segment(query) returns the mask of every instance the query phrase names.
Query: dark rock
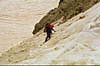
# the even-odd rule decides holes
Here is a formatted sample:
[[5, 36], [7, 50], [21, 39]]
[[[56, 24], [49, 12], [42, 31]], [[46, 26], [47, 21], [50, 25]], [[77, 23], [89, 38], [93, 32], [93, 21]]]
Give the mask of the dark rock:
[[58, 20], [62, 17], [63, 17], [63, 23], [67, 21], [69, 19], [79, 14], [80, 13], [85, 11], [90, 8], [95, 4], [99, 2], [100, 2], [100, 0], [60, 0], [58, 8], [53, 9], [46, 15], [40, 20], [40, 22], [35, 25], [35, 29], [33, 30], [33, 34], [35, 34], [41, 30], [44, 26], [46, 23], [52, 23]]

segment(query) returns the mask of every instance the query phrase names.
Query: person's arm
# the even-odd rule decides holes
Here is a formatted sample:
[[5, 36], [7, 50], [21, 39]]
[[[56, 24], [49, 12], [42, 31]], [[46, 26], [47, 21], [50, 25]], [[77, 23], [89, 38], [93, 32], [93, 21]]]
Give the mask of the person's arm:
[[53, 28], [51, 29], [55, 32], [56, 32]]

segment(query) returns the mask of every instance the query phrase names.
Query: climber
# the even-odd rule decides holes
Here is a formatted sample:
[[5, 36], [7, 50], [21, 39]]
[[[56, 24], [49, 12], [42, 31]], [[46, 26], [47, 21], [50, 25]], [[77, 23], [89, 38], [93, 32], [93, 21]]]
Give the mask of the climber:
[[45, 42], [47, 42], [51, 37], [52, 31], [57, 32], [53, 29], [54, 25], [50, 25], [48, 22], [45, 26], [44, 31], [45, 32], [47, 33], [47, 38], [46, 36]]

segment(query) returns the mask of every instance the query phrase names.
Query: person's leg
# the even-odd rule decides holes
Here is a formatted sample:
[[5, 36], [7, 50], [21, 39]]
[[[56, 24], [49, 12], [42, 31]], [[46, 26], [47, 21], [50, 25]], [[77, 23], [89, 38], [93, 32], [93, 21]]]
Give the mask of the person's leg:
[[45, 42], [47, 42], [48, 38], [49, 37], [46, 37]]
[[48, 35], [48, 39], [49, 41], [51, 37], [51, 33], [49, 33]]
[[45, 41], [46, 43], [47, 41], [49, 36], [47, 32], [47, 35]]
[[49, 33], [49, 39], [51, 39], [51, 33]]
[[46, 36], [45, 42], [46, 42], [51, 38], [51, 34], [49, 33], [47, 33], [47, 38]]

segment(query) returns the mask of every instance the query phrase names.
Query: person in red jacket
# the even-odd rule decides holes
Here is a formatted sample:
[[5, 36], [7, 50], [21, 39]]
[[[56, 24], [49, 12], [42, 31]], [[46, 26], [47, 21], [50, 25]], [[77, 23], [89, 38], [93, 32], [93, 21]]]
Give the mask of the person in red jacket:
[[46, 43], [51, 37], [52, 31], [57, 32], [53, 29], [54, 25], [50, 25], [48, 22], [45, 26], [44, 32], [48, 33], [47, 34], [45, 41]]

